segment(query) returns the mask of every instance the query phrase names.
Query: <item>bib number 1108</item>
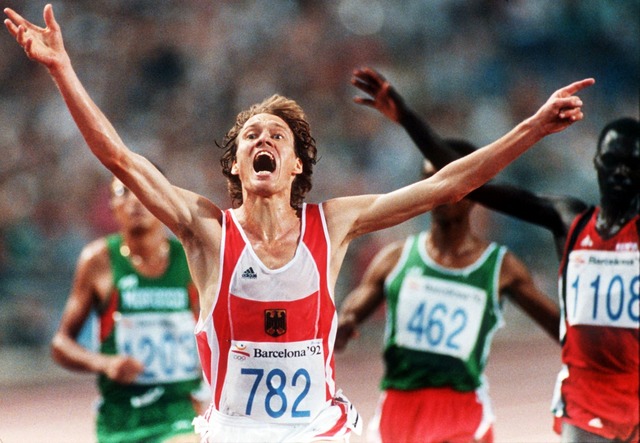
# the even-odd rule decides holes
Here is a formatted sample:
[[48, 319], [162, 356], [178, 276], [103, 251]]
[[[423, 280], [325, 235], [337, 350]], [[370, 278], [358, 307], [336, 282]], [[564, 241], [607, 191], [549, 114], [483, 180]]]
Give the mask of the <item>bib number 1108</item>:
[[573, 299], [568, 301], [570, 303], [569, 316], [570, 323], [577, 324], [600, 324], [623, 327], [638, 327], [640, 304], [640, 276], [636, 276], [625, 281], [622, 275], [616, 274], [609, 277], [597, 274], [590, 279], [579, 275], [571, 283]]

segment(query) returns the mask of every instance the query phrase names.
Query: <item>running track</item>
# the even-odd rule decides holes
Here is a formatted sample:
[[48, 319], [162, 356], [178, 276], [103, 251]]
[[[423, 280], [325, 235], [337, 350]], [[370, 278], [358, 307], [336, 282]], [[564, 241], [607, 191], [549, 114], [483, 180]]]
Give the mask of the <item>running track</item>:
[[[7, 350], [0, 352], [0, 443], [84, 443], [93, 442], [92, 410], [96, 395], [93, 376], [67, 372], [53, 365], [44, 351], [28, 355], [11, 353]], [[497, 416], [496, 443], [557, 443], [560, 439], [551, 430], [552, 419], [549, 408], [555, 377], [560, 365], [560, 347], [536, 329], [516, 332], [508, 327], [498, 333], [491, 354], [487, 372], [494, 409]], [[366, 335], [351, 344], [348, 350], [336, 357], [336, 368], [338, 385], [355, 405], [367, 424], [374, 411], [378, 395], [378, 383], [382, 369], [379, 356], [379, 324], [374, 323]], [[354, 436], [351, 441], [356, 443], [365, 442], [363, 437]]]

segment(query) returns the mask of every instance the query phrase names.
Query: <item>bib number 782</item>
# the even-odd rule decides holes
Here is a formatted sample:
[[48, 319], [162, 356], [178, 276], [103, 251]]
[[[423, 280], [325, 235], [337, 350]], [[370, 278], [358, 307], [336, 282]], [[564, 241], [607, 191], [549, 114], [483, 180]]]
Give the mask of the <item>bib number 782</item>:
[[[289, 402], [285, 390], [287, 387], [287, 377], [283, 370], [276, 368], [270, 370], [265, 376], [264, 369], [256, 368], [241, 368], [241, 374], [255, 377], [247, 402], [245, 412], [246, 416], [251, 416], [252, 411], [258, 390], [262, 387], [261, 383], [264, 377], [264, 386], [266, 386], [267, 392], [264, 399], [264, 407], [267, 414], [273, 418], [280, 418], [287, 412]], [[291, 381], [291, 387], [302, 386], [302, 391], [297, 394], [294, 398], [290, 413], [292, 418], [304, 418], [310, 416], [310, 410], [299, 410], [300, 404], [307, 395], [309, 391], [311, 383], [311, 377], [306, 369], [300, 367], [293, 375]]]

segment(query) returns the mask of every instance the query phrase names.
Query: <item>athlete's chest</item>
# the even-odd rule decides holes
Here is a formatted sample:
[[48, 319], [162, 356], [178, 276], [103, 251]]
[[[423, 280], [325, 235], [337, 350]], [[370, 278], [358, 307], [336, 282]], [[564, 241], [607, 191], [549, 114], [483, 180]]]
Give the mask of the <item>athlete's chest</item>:
[[612, 236], [601, 236], [597, 229], [595, 219], [592, 219], [577, 237], [573, 250], [594, 250], [620, 252], [639, 251], [638, 243], [640, 237], [634, 222], [629, 222], [619, 230], [619, 232]]
[[275, 300], [288, 301], [300, 300], [319, 291], [323, 280], [322, 270], [324, 261], [320, 260], [307, 248], [305, 244], [301, 244], [295, 251], [293, 258], [286, 262], [281, 267], [273, 268], [266, 265], [257, 255], [254, 250], [246, 245], [238, 251], [238, 255], [234, 265], [227, 267], [230, 294], [248, 300], [259, 302], [271, 301]]
[[285, 217], [277, 221], [277, 229], [272, 230], [258, 225], [247, 223], [243, 223], [236, 219], [234, 228], [238, 230], [241, 235], [246, 246], [252, 250], [255, 255], [264, 266], [270, 269], [277, 269], [283, 267], [293, 259], [300, 244], [302, 225], [301, 220], [297, 217]]
[[247, 235], [250, 245], [256, 256], [264, 266], [270, 269], [277, 269], [283, 267], [293, 259], [296, 253], [298, 247], [299, 233], [292, 234], [285, 237], [273, 240], [264, 240], [252, 237]]
[[569, 325], [583, 325], [606, 326], [624, 328], [637, 328], [639, 319], [638, 304], [640, 273], [640, 256], [638, 250], [638, 235], [634, 225], [627, 226], [611, 239], [601, 238], [591, 222], [577, 238], [575, 245], [568, 256], [566, 278], [566, 314]]

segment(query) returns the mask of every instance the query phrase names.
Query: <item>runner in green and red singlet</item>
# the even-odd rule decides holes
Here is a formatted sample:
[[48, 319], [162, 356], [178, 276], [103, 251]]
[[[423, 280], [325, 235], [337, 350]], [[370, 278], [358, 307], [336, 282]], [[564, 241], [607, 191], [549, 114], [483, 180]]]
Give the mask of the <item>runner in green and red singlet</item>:
[[[97, 413], [96, 430], [99, 443], [148, 442], [198, 442], [190, 422], [200, 411], [195, 394], [201, 387], [202, 379], [193, 332], [198, 311], [198, 296], [190, 276], [183, 248], [175, 238], [168, 236], [164, 227], [119, 180], [114, 179], [111, 186], [111, 206], [116, 220], [120, 226], [120, 232], [93, 241], [84, 248], [79, 259], [72, 290], [58, 330], [53, 340], [53, 357], [59, 364], [69, 369], [98, 373], [98, 385], [101, 396]], [[87, 320], [92, 309], [99, 316], [100, 344], [98, 353], [85, 348], [77, 341], [80, 330]]]

